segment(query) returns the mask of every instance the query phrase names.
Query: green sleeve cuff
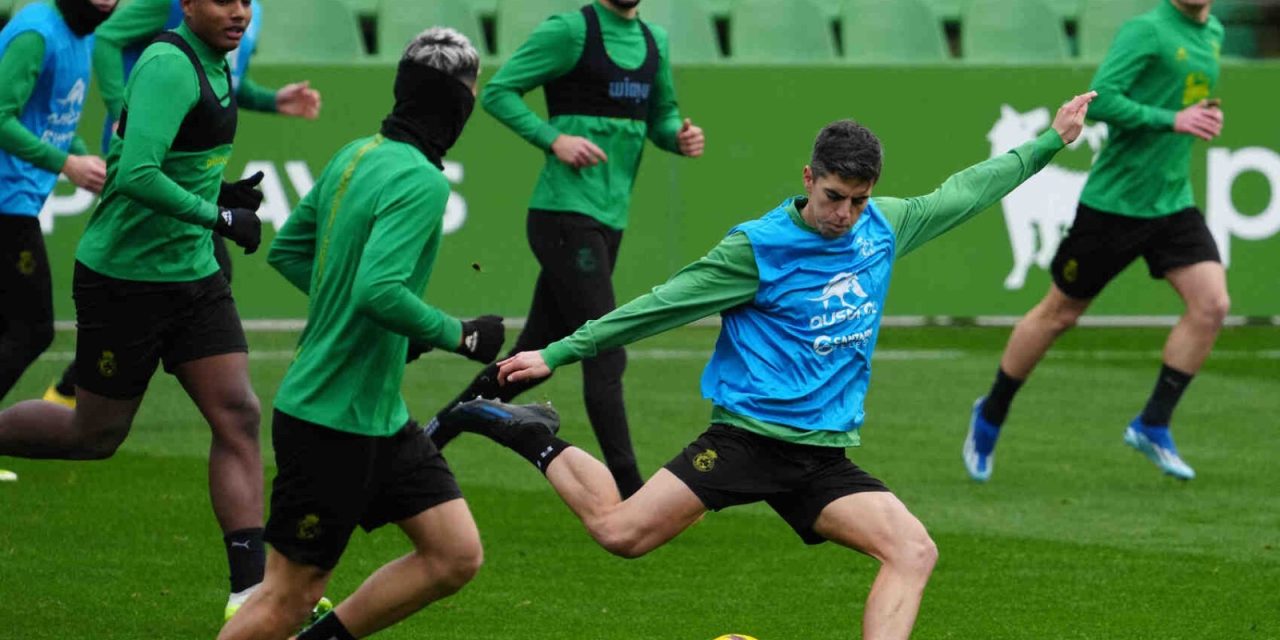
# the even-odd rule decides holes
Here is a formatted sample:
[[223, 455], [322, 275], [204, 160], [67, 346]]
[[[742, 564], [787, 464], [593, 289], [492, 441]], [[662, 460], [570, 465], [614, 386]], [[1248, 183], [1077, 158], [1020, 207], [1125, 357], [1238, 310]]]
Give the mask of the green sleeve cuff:
[[214, 203], [202, 200], [199, 205], [196, 211], [196, 215], [201, 225], [211, 229], [215, 226], [219, 216], [219, 207]]
[[241, 82], [237, 95], [237, 101], [243, 108], [253, 111], [271, 113], [277, 113], [276, 92], [256, 83], [245, 77]]
[[88, 155], [88, 150], [86, 144], [81, 136], [78, 135], [73, 138], [69, 151], [71, 154], [80, 155]]
[[543, 150], [550, 151], [552, 144], [562, 133], [556, 128], [548, 123], [543, 125], [534, 133], [532, 142]]
[[544, 361], [550, 369], [554, 369], [573, 362], [579, 359], [562, 341], [557, 341], [547, 346], [541, 351]]
[[1177, 112], [1172, 110], [1157, 108], [1152, 108], [1152, 115], [1151, 119], [1153, 128], [1163, 128], [1171, 130], [1174, 128]]
[[451, 350], [455, 349], [460, 345], [462, 336], [462, 321], [452, 317], [452, 321], [444, 323], [441, 334], [441, 339], [442, 343], [437, 346], [442, 348], [446, 348]]

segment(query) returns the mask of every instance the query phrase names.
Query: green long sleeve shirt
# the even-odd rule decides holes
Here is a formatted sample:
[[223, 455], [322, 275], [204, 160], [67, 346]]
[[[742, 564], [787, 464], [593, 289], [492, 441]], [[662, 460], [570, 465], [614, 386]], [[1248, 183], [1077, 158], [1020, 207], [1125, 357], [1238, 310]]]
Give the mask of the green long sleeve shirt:
[[[95, 271], [119, 279], [160, 282], [193, 281], [218, 271], [212, 248], [212, 231], [219, 212], [215, 203], [231, 150], [230, 143], [199, 152], [175, 151], [169, 148], [187, 115], [200, 98], [199, 78], [187, 56], [174, 45], [159, 44], [146, 48], [131, 77], [125, 94], [129, 112], [127, 136], [113, 140], [107, 160], [107, 177], [102, 198], [89, 221], [76, 252], [76, 259]], [[185, 24], [174, 31], [191, 45], [203, 67], [211, 87], [224, 107], [230, 100], [225, 57], [200, 40]]]
[[[528, 142], [546, 152], [546, 162], [531, 199], [529, 208], [579, 213], [593, 217], [611, 228], [626, 229], [632, 188], [647, 137], [662, 149], [678, 154], [676, 136], [682, 123], [677, 104], [669, 61], [667, 32], [647, 22], [658, 48], [660, 58], [657, 75], [650, 97], [648, 121], [564, 114], [544, 121], [521, 99], [524, 94], [574, 70], [586, 43], [586, 20], [580, 12], [555, 15], [542, 23], [487, 84], [482, 95], [482, 107]], [[620, 17], [598, 3], [592, 6], [599, 18], [608, 55], [618, 65], [628, 69], [639, 68], [646, 56], [646, 42], [638, 21]], [[603, 149], [609, 160], [593, 167], [578, 169], [562, 163], [549, 151], [552, 143], [560, 134], [585, 137]]]
[[[589, 321], [571, 335], [546, 347], [541, 354], [552, 369], [597, 354], [735, 307], [753, 303], [759, 286], [759, 274], [751, 244], [743, 232], [727, 236], [701, 259], [685, 267], [665, 283], [596, 320]], [[1049, 163], [1065, 144], [1052, 128], [1034, 140], [1006, 153], [968, 168], [948, 178], [936, 191], [919, 197], [905, 198], [876, 197], [872, 200], [894, 229], [897, 257], [904, 256], [991, 206]], [[857, 433], [806, 430], [764, 422], [715, 406], [711, 421], [731, 424], [778, 440], [811, 445], [845, 447], [859, 445]], [[803, 204], [793, 204], [790, 217], [798, 227], [816, 233], [799, 214]]]
[[409, 340], [453, 350], [461, 339], [461, 322], [422, 300], [441, 241], [443, 216], [451, 188], [443, 173], [412, 146], [376, 135], [349, 143], [333, 157], [310, 192], [303, 198], [273, 241], [267, 261], [310, 298], [306, 328], [276, 397], [276, 407], [289, 415], [341, 431], [373, 436], [391, 436], [410, 418], [400, 392]]
[[[28, 31], [13, 38], [0, 59], [0, 149], [39, 168], [55, 173], [60, 171], [65, 164], [68, 153], [43, 141], [24, 126], [19, 118], [31, 95], [42, 70], [45, 51], [45, 40], [38, 32]], [[83, 155], [87, 153], [83, 140], [77, 136], [72, 142], [70, 154]]]
[[[133, 0], [116, 9], [110, 18], [96, 29], [93, 56], [93, 71], [102, 97], [112, 120], [118, 120], [124, 103], [126, 80], [124, 50], [131, 46], [144, 45], [165, 29], [171, 7], [171, 0]], [[257, 111], [276, 112], [275, 91], [258, 85], [245, 76], [240, 83], [236, 96], [241, 108]]]
[[1199, 23], [1181, 13], [1167, 0], [1163, 0], [1158, 7], [1123, 24], [1093, 80], [1091, 88], [1099, 93], [1089, 109], [1089, 117], [1109, 124], [1109, 141], [1093, 166], [1081, 196], [1081, 202], [1096, 209], [1115, 214], [1147, 218], [1165, 216], [1195, 205], [1190, 178], [1190, 156], [1195, 137], [1172, 131], [1177, 111], [1211, 97], [1219, 77], [1219, 60], [1224, 31], [1221, 23], [1211, 15], [1207, 23]]

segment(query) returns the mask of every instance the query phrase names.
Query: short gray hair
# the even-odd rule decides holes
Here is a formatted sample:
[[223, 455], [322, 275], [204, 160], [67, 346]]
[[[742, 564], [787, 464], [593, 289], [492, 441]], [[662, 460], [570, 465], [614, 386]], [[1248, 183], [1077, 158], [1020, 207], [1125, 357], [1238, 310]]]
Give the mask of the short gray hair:
[[412, 39], [404, 51], [403, 58], [437, 70], [464, 81], [473, 82], [477, 76], [480, 62], [478, 52], [467, 37], [454, 29], [436, 26], [425, 30]]

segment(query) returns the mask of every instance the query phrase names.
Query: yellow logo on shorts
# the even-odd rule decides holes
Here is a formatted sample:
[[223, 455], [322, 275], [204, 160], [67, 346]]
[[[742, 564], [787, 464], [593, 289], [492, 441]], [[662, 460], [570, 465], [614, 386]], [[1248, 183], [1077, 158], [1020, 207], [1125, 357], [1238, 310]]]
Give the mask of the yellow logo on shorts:
[[1067, 261], [1063, 267], [1062, 276], [1065, 281], [1069, 283], [1075, 282], [1078, 277], [1078, 272], [1079, 266], [1077, 261], [1073, 258]]
[[17, 264], [17, 269], [22, 275], [27, 276], [34, 274], [36, 267], [36, 261], [32, 252], [28, 250], [24, 250], [19, 253], [19, 258]]
[[297, 528], [297, 538], [301, 540], [315, 540], [320, 534], [321, 530], [319, 516], [315, 514], [308, 514], [299, 520]]
[[115, 356], [112, 351], [104, 350], [101, 355], [97, 363], [98, 369], [101, 375], [108, 378], [113, 377], [117, 371], [117, 365]]
[[712, 470], [718, 458], [718, 454], [713, 450], [709, 449], [696, 455], [693, 460], [693, 465], [695, 469], [701, 472], [708, 472]]

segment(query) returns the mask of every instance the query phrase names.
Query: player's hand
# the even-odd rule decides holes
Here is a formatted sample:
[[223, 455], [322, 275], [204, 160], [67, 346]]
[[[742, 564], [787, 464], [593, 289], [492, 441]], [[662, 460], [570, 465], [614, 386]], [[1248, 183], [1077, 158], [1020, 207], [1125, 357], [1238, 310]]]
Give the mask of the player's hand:
[[596, 165], [607, 160], [607, 156], [603, 150], [586, 138], [561, 134], [553, 142], [551, 146], [552, 153], [562, 162], [575, 168], [581, 168]]
[[319, 92], [310, 88], [309, 81], [305, 81], [287, 85], [278, 90], [275, 97], [277, 112], [286, 115], [308, 119], [317, 119], [321, 108], [321, 97]]
[[1051, 126], [1059, 135], [1064, 143], [1070, 144], [1075, 141], [1082, 132], [1089, 103], [1097, 96], [1097, 91], [1090, 91], [1084, 94], [1077, 95], [1062, 106], [1057, 112]]
[[1211, 141], [1221, 133], [1223, 122], [1222, 112], [1218, 107], [1217, 101], [1211, 102], [1203, 100], [1198, 103], [1190, 106], [1178, 112], [1175, 118], [1174, 131], [1180, 133], [1192, 135], [1206, 141]]
[[492, 362], [500, 351], [505, 340], [505, 332], [502, 317], [494, 315], [486, 315], [462, 323], [462, 334], [460, 343], [455, 352], [475, 361], [485, 364]]
[[500, 385], [530, 380], [535, 380], [545, 378], [551, 374], [551, 370], [547, 365], [540, 351], [525, 351], [499, 362], [498, 381]]
[[259, 247], [261, 240], [261, 222], [255, 212], [244, 208], [220, 208], [218, 217], [212, 231], [230, 240], [245, 250], [246, 255], [254, 253]]
[[433, 350], [434, 347], [430, 344], [411, 340], [408, 346], [405, 363], [411, 363], [417, 360], [424, 354]]
[[249, 177], [233, 183], [222, 182], [217, 200], [217, 204], [222, 207], [247, 209], [256, 212], [260, 207], [264, 197], [262, 192], [256, 188], [261, 182], [264, 177], [264, 173], [259, 171]]
[[705, 145], [705, 139], [703, 131], [700, 127], [693, 125], [691, 119], [685, 117], [682, 127], [677, 135], [677, 144], [681, 154], [688, 157], [698, 157], [702, 155]]
[[106, 167], [104, 162], [101, 158], [94, 156], [68, 155], [61, 172], [75, 185], [97, 194], [101, 193], [106, 177]]

